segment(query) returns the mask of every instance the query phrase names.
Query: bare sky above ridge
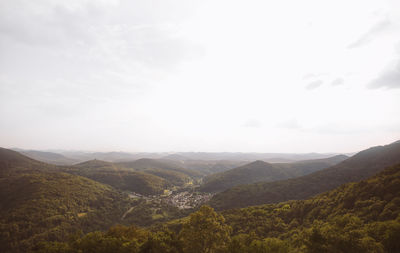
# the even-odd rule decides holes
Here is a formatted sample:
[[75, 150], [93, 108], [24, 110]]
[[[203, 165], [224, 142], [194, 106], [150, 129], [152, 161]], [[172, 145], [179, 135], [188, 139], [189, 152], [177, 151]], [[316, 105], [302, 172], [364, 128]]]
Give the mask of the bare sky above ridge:
[[229, 151], [252, 152], [352, 152], [372, 146], [390, 143], [400, 138], [400, 2], [395, 0], [321, 1], [317, 0], [249, 1], [215, 1], [165, 0], [119, 1], [3, 0], [0, 4], [0, 146], [36, 149], [75, 149], [105, 151], [117, 150], [132, 151]]

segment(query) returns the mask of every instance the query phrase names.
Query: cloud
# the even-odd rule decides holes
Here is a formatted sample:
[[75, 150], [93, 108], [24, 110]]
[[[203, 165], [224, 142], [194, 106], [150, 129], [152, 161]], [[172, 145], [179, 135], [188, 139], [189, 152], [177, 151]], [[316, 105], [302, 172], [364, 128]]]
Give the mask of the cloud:
[[358, 39], [349, 45], [348, 46], [349, 49], [357, 48], [365, 45], [369, 43], [379, 35], [391, 29], [392, 24], [390, 20], [386, 19], [376, 24], [372, 27], [365, 33], [361, 35]]
[[385, 71], [379, 76], [375, 79], [370, 82], [367, 86], [368, 87], [372, 89], [381, 88], [393, 89], [400, 88], [400, 61], [395, 68], [389, 69]]
[[298, 119], [289, 119], [289, 120], [282, 122], [277, 125], [279, 128], [294, 129], [302, 129], [302, 127], [297, 120]]
[[[202, 49], [178, 36], [179, 30], [177, 18], [172, 15], [165, 14], [160, 16], [154, 15], [161, 6], [142, 3], [131, 4], [125, 1], [40, 1], [34, 4], [29, 1], [16, 0], [11, 2], [0, 4], [0, 39], [4, 42], [0, 46], [1, 51], [5, 50], [8, 46], [4, 41], [9, 41], [8, 44], [19, 43], [32, 48], [43, 48], [55, 54], [80, 60], [89, 61], [114, 66], [127, 66], [132, 70], [132, 66], [139, 67], [168, 69], [186, 59], [198, 56]], [[173, 7], [169, 4], [170, 9], [162, 13], [174, 13]]]
[[306, 74], [303, 76], [303, 80], [306, 80], [314, 78], [316, 75], [317, 74], [309, 73], [307, 74]]
[[263, 124], [259, 121], [255, 119], [249, 119], [241, 126], [245, 127], [254, 128], [260, 128], [262, 125]]
[[317, 81], [313, 81], [309, 83], [306, 87], [307, 90], [313, 90], [319, 87], [323, 84], [323, 81], [321, 80], [315, 80]]
[[334, 79], [331, 83], [332, 86], [335, 86], [344, 84], [344, 79], [342, 78], [338, 78]]
[[305, 80], [315, 79], [328, 75], [328, 73], [308, 73], [304, 75], [302, 79]]

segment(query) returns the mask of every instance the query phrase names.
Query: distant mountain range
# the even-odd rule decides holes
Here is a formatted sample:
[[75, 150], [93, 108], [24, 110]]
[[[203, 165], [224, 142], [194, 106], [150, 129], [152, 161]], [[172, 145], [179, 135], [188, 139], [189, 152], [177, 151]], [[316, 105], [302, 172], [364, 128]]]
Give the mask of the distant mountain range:
[[245, 185], [240, 185], [227, 190], [216, 195], [212, 198], [210, 204], [219, 210], [240, 207], [270, 203], [274, 203], [296, 199], [304, 199], [319, 193], [330, 190], [344, 183], [358, 181], [369, 177], [382, 170], [383, 168], [400, 163], [400, 142], [396, 142], [388, 145], [373, 147], [360, 152], [353, 156], [331, 167], [300, 177], [285, 180], [270, 182], [263, 182]]
[[325, 153], [327, 154], [317, 153], [291, 154], [292, 153], [252, 153], [230, 152], [196, 152], [156, 153], [139, 153], [117, 152], [94, 152], [72, 151], [57, 150], [49, 151], [27, 150], [15, 148], [13, 150], [20, 152], [34, 159], [45, 162], [58, 165], [70, 165], [94, 159], [112, 162], [123, 162], [136, 160], [144, 158], [170, 160], [183, 162], [190, 161], [225, 161], [250, 162], [260, 160], [272, 163], [285, 163], [303, 160], [320, 159], [331, 157], [337, 155], [337, 153]]
[[[214, 171], [223, 171], [205, 178], [203, 186], [221, 190], [221, 186], [233, 187], [216, 194], [209, 203], [221, 211], [233, 231], [232, 248], [244, 253], [253, 251], [241, 251], [246, 244], [255, 246], [253, 239], [260, 239], [259, 243], [266, 243], [263, 238], [274, 237], [292, 244], [291, 248], [306, 249], [311, 252], [347, 252], [382, 252], [382, 248], [390, 252], [398, 252], [400, 245], [397, 240], [400, 208], [399, 187], [400, 141], [388, 145], [369, 148], [351, 157], [341, 156], [288, 163], [269, 163], [260, 160], [247, 163], [241, 160], [209, 160], [137, 159], [133, 161], [115, 162], [103, 161], [96, 159], [76, 164], [59, 166], [38, 161], [16, 151], [0, 148], [0, 252], [28, 252], [44, 241], [61, 241], [74, 243], [78, 242], [94, 252], [98, 244], [84, 244], [76, 231], [81, 230], [85, 233], [96, 230], [104, 230], [113, 224], [125, 222], [120, 218], [133, 208], [133, 201], [119, 190], [136, 191], [146, 195], [159, 193], [167, 187], [182, 185], [191, 180], [196, 180]], [[96, 232], [91, 234], [89, 242], [113, 242], [106, 245], [128, 245], [127, 241], [114, 238], [120, 234]], [[179, 239], [179, 231], [189, 218], [171, 222], [171, 228]], [[59, 252], [64, 244], [50, 243], [46, 252]], [[134, 232], [129, 238], [131, 245], [138, 245]], [[265, 181], [288, 176], [295, 178], [269, 182]], [[164, 237], [150, 237], [146, 243], [151, 243]], [[50, 154], [43, 155], [52, 157], [61, 158]], [[358, 183], [342, 184], [364, 180]], [[320, 193], [322, 195], [306, 199]], [[72, 250], [60, 252], [76, 252]]]
[[262, 161], [257, 161], [244, 165], [240, 167], [225, 171], [220, 173], [212, 174], [204, 178], [202, 186], [200, 188], [201, 191], [212, 192], [216, 192], [223, 191], [238, 185], [247, 184], [258, 182], [268, 182], [291, 178], [308, 174], [334, 165], [347, 159], [348, 157], [344, 155], [338, 155], [333, 157], [321, 159], [289, 163], [275, 163], [273, 164]]

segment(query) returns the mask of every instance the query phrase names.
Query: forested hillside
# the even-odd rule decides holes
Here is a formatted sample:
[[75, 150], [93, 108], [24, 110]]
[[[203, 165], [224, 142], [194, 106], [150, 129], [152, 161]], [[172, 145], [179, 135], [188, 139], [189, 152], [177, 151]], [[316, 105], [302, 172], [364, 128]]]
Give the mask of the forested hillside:
[[328, 192], [307, 200], [290, 201], [282, 203], [265, 205], [225, 211], [220, 214], [214, 212], [212, 208], [204, 206], [198, 211], [183, 219], [147, 230], [135, 227], [127, 227], [119, 226], [111, 228], [106, 232], [96, 232], [78, 236], [66, 243], [42, 243], [36, 247], [37, 252], [135, 252], [139, 253], [150, 252], [166, 252], [199, 253], [208, 252], [231, 253], [278, 252], [324, 252], [341, 253], [364, 252], [385, 252], [394, 253], [400, 251], [400, 164], [389, 168], [369, 179], [356, 183], [350, 183]]
[[41, 170], [55, 169], [56, 166], [37, 161], [10, 149], [0, 148], [0, 177], [4, 177], [11, 173], [24, 171]]
[[26, 252], [32, 245], [41, 240], [68, 240], [68, 234], [78, 230], [82, 230], [88, 232], [93, 230], [104, 229], [120, 221], [121, 216], [129, 207], [129, 200], [120, 193], [109, 187], [83, 177], [57, 172], [32, 172], [28, 173], [16, 173], [0, 178], [0, 252]]
[[50, 152], [31, 150], [16, 150], [16, 151], [33, 159], [47, 163], [57, 165], [71, 165], [79, 162], [79, 160], [77, 160], [70, 158], [64, 156], [64, 155], [56, 153]]
[[207, 192], [217, 192], [225, 190], [238, 185], [252, 183], [262, 181], [273, 181], [283, 179], [290, 177], [287, 172], [278, 167], [268, 163], [261, 161], [256, 161], [249, 164], [223, 172], [210, 175], [203, 179], [203, 183], [199, 190]]
[[289, 200], [300, 199], [304, 199], [312, 196], [335, 188], [344, 183], [358, 181], [369, 177], [380, 171], [384, 168], [388, 166], [400, 163], [400, 143], [396, 142], [385, 146], [378, 146], [362, 151], [350, 158], [334, 166], [300, 177], [279, 181], [236, 186], [218, 194], [213, 197], [210, 203], [212, 206], [219, 210], [270, 203], [276, 203]]
[[210, 175], [204, 178], [201, 186], [199, 190], [207, 192], [220, 192], [238, 185], [247, 184], [258, 182], [268, 182], [301, 176], [329, 167], [347, 159], [348, 157], [343, 155], [339, 155], [329, 158], [303, 161], [291, 163], [277, 163], [273, 164], [261, 161], [257, 161], [223, 172]]
[[158, 171], [162, 170], [167, 171], [172, 171], [177, 172], [190, 177], [201, 177], [201, 173], [197, 172], [198, 171], [188, 169], [183, 167], [181, 162], [177, 161], [170, 160], [164, 159], [152, 159], [142, 158], [144, 159], [139, 159], [134, 161], [128, 162], [126, 162], [116, 163], [116, 165], [124, 168], [135, 169], [133, 170], [143, 171], [147, 172], [147, 170], [153, 170]]
[[[65, 169], [66, 172], [83, 176], [94, 180], [103, 183], [110, 185], [117, 189], [130, 191], [146, 195], [151, 195], [161, 193], [165, 189], [175, 183], [181, 183], [178, 179], [181, 179], [180, 175], [176, 176], [179, 178], [171, 177], [167, 177], [172, 181], [168, 181], [164, 178], [153, 174], [130, 170], [119, 167], [112, 163], [98, 160], [91, 160]], [[169, 175], [167, 170], [165, 174]]]

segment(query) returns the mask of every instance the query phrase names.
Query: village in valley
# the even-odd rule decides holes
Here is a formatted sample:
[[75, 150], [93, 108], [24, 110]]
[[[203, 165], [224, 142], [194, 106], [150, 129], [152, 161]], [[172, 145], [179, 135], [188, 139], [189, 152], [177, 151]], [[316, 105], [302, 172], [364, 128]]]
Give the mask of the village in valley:
[[157, 195], [144, 196], [138, 193], [130, 192], [128, 194], [130, 198], [134, 198], [143, 199], [147, 202], [151, 202], [161, 204], [166, 204], [174, 206], [180, 209], [188, 209], [195, 208], [209, 201], [214, 194], [192, 191], [188, 190], [180, 191], [164, 190], [163, 194]]
[[181, 186], [174, 186], [163, 190], [160, 194], [154, 195], [144, 195], [134, 192], [126, 192], [129, 197], [132, 201], [132, 206], [125, 212], [121, 218], [121, 220], [129, 220], [127, 221], [142, 226], [148, 226], [157, 222], [163, 222], [187, 216], [191, 212], [195, 209], [205, 204], [207, 204], [214, 194], [201, 192], [195, 190], [199, 187], [199, 182], [190, 180]]

